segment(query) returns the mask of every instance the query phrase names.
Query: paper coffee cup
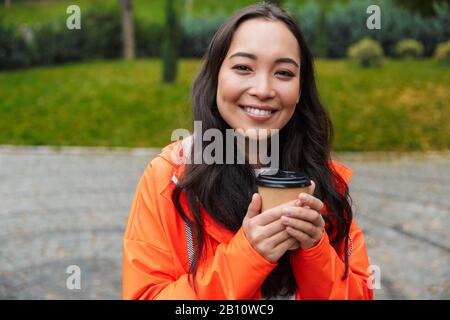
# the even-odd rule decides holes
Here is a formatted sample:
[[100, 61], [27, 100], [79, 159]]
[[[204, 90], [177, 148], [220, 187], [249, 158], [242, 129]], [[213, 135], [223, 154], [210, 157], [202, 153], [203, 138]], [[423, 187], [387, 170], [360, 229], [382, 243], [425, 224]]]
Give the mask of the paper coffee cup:
[[269, 175], [258, 175], [256, 178], [258, 188], [258, 192], [262, 199], [262, 204], [261, 213], [269, 209], [290, 201], [298, 199], [299, 194], [303, 192], [309, 193], [311, 184], [309, 177], [303, 172], [278, 170], [277, 174]]

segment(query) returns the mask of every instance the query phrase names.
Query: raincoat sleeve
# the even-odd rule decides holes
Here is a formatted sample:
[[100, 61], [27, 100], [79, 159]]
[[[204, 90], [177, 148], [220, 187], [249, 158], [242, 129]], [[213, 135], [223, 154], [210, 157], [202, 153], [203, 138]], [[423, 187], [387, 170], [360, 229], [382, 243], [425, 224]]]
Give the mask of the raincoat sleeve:
[[343, 261], [338, 255], [334, 248], [330, 245], [327, 233], [324, 231], [321, 239], [317, 245], [307, 250], [298, 249], [290, 258], [292, 267], [297, 284], [299, 294], [301, 299], [346, 299], [373, 299], [373, 290], [368, 288], [369, 276], [369, 263], [366, 251], [364, 237], [358, 226], [353, 222], [351, 228], [350, 234], [353, 244], [353, 249], [349, 259], [349, 273], [347, 278], [343, 280], [345, 265]]
[[[351, 252], [349, 256], [349, 271], [347, 279], [342, 279], [344, 274], [345, 266], [343, 259], [339, 256], [334, 247], [330, 244], [328, 234], [324, 230], [321, 240], [313, 247], [306, 250], [300, 249], [293, 252], [290, 257], [292, 267], [297, 284], [298, 292], [301, 299], [349, 299], [353, 300], [360, 299], [373, 299], [373, 290], [367, 285], [370, 281], [369, 266], [369, 261], [366, 249], [364, 236], [354, 219], [352, 221], [349, 234], [351, 239], [349, 247]], [[345, 167], [340, 167], [341, 175], [348, 185], [351, 175], [351, 170]]]
[[162, 223], [162, 217], [165, 213], [156, 199], [159, 195], [154, 186], [156, 170], [152, 170], [151, 163], [147, 168], [138, 185], [133, 201], [126, 231], [123, 242], [123, 256], [122, 295], [123, 299], [185, 299], [190, 300], [203, 299], [251, 299], [262, 284], [264, 280], [277, 264], [267, 260], [256, 251], [247, 240], [242, 228], [238, 231], [228, 243], [218, 244], [214, 255], [201, 260], [194, 282], [196, 287], [196, 292], [188, 279], [188, 275], [175, 267], [176, 253], [171, 250], [166, 224]]

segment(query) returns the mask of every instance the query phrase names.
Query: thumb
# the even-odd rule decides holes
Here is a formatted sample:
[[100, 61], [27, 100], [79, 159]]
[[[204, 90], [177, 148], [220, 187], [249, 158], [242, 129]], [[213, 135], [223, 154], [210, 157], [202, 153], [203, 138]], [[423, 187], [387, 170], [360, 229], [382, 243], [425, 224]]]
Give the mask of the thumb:
[[251, 201], [248, 207], [247, 213], [245, 217], [246, 218], [252, 218], [260, 213], [262, 203], [261, 198], [261, 197], [258, 193], [254, 193], [252, 197]]

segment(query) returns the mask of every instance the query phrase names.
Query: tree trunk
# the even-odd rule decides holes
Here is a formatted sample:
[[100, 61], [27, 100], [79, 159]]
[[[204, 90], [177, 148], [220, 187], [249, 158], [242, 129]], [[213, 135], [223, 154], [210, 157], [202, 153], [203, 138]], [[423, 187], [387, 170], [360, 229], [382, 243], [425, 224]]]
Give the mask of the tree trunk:
[[4, 5], [5, 3], [5, 7], [10, 7], [11, 3], [11, 0], [5, 0]]
[[173, 0], [166, 0], [166, 20], [164, 36], [162, 47], [163, 73], [163, 82], [167, 83], [171, 83], [176, 80], [177, 72], [177, 48], [178, 48], [177, 44], [178, 38], [177, 39], [178, 31], [178, 21], [176, 11], [175, 4]]
[[122, 23], [122, 33], [123, 55], [124, 59], [131, 60], [135, 58], [135, 39], [133, 17], [132, 0], [120, 0], [121, 11]]
[[327, 37], [326, 33], [327, 13], [327, 8], [328, 2], [324, 0], [318, 1], [319, 5], [319, 15], [317, 23], [317, 36], [315, 40], [314, 56], [318, 57], [325, 57], [327, 53]]

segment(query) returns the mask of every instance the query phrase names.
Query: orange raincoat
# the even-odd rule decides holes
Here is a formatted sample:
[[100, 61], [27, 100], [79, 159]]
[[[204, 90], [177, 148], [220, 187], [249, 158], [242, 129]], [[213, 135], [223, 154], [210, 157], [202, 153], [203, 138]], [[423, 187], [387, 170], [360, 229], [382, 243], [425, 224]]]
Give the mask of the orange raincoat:
[[[171, 194], [178, 177], [182, 176], [186, 164], [178, 162], [173, 155], [181, 151], [181, 142], [174, 142], [163, 149], [161, 153], [149, 163], [138, 184], [131, 208], [123, 242], [123, 299], [202, 299], [223, 299], [242, 300], [261, 299], [261, 284], [277, 264], [268, 261], [251, 246], [245, 235], [242, 227], [234, 234], [218, 224], [201, 208], [201, 213], [204, 220], [206, 250], [199, 264], [195, 280], [197, 292], [196, 294], [188, 279], [189, 262], [188, 247], [189, 236], [184, 221], [177, 212], [171, 200]], [[347, 279], [341, 280], [345, 266], [341, 257], [330, 244], [327, 233], [323, 232], [322, 239], [313, 247], [306, 250], [298, 249], [290, 253], [290, 260], [297, 284], [295, 299], [373, 299], [373, 292], [367, 285], [369, 263], [363, 233], [353, 219], [350, 230], [351, 248], [349, 275]], [[333, 160], [332, 165], [348, 184], [351, 175], [351, 170]], [[189, 215], [185, 193], [181, 193], [181, 203], [185, 212]]]

